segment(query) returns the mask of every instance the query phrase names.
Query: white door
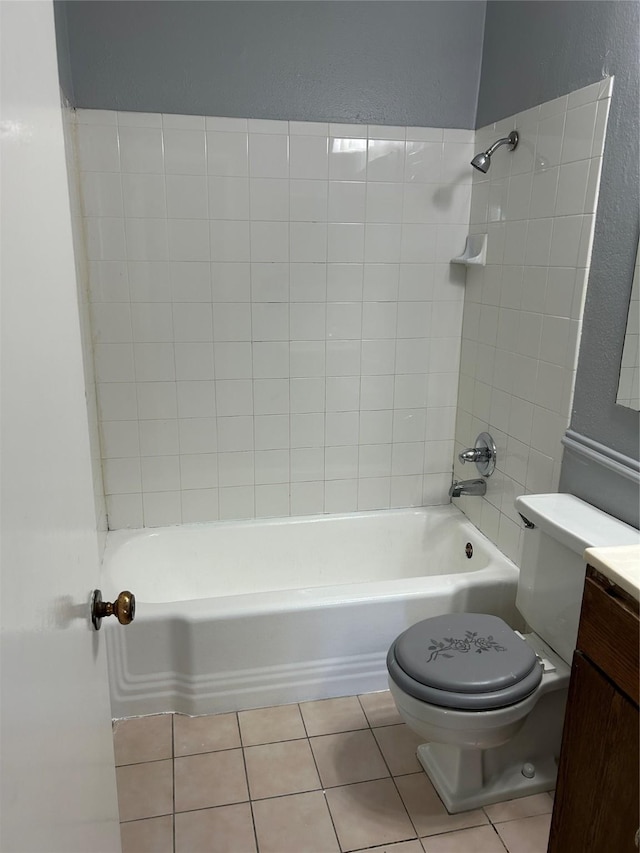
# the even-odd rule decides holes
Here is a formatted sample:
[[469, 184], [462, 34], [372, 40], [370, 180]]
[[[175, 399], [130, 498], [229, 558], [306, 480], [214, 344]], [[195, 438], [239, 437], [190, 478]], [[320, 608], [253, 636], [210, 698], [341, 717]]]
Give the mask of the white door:
[[0, 850], [4, 853], [105, 852], [120, 851], [104, 635], [93, 631], [88, 620], [88, 597], [98, 578], [98, 555], [69, 206], [51, 1], [2, 0], [0, 4], [1, 96], [1, 226], [1, 502], [0, 761]]

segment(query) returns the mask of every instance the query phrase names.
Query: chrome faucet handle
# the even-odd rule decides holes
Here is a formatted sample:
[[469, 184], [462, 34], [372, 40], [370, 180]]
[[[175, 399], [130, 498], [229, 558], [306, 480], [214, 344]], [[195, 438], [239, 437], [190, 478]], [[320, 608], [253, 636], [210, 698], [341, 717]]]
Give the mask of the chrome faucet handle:
[[458, 456], [459, 461], [463, 464], [470, 462], [474, 462], [489, 458], [490, 452], [487, 447], [476, 447], [474, 448], [469, 448], [459, 453]]
[[487, 432], [483, 432], [478, 435], [474, 447], [465, 449], [458, 454], [458, 458], [461, 463], [474, 462], [480, 474], [486, 477], [491, 476], [495, 468], [497, 451], [492, 437]]

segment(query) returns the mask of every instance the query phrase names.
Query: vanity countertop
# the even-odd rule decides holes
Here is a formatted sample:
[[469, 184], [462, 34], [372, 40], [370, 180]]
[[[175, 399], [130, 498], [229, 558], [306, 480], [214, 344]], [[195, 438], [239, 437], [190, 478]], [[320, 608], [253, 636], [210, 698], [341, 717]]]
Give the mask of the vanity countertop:
[[612, 581], [638, 601], [640, 601], [640, 543], [636, 545], [628, 545], [609, 547], [595, 547], [587, 548], [584, 552], [585, 561]]

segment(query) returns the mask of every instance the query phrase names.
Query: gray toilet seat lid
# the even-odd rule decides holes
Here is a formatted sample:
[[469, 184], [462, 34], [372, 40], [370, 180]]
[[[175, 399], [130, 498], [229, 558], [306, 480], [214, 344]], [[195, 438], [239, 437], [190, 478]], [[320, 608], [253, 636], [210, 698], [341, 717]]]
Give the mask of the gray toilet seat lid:
[[536, 666], [537, 659], [533, 650], [500, 618], [486, 614], [456, 613], [424, 620], [411, 627], [398, 637], [393, 647], [395, 660], [400, 669], [412, 680], [429, 688], [454, 694], [521, 693], [513, 687], [519, 684], [530, 693], [532, 681], [539, 683], [542, 669]]

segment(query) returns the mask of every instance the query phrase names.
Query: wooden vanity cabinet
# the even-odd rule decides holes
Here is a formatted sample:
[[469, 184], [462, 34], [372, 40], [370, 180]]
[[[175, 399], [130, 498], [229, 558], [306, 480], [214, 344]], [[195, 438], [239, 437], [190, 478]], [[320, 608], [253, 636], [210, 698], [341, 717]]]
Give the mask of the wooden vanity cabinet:
[[588, 566], [584, 590], [577, 645], [573, 660], [548, 851], [555, 853], [637, 853], [637, 832], [640, 825], [638, 704], [639, 700], [639, 629], [638, 602], [594, 569]]

